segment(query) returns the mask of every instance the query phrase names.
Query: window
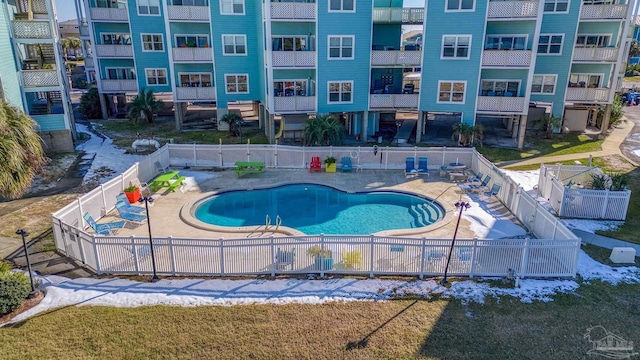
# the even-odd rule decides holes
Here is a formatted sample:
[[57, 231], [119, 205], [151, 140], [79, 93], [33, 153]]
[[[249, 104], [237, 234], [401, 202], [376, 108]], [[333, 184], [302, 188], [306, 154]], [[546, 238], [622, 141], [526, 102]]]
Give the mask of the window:
[[133, 68], [106, 68], [107, 76], [107, 80], [135, 80], [136, 76], [135, 69]]
[[223, 55], [246, 55], [246, 35], [222, 35], [223, 41]]
[[163, 40], [163, 34], [142, 34], [143, 51], [164, 51]]
[[126, 7], [127, 1], [125, 0], [97, 0], [97, 7], [100, 8], [114, 8], [125, 9], [127, 6]]
[[101, 33], [102, 40], [102, 44], [111, 45], [131, 45], [131, 38], [129, 34], [123, 34], [105, 33]]
[[245, 9], [244, 0], [221, 0], [220, 3], [221, 14], [226, 15], [245, 15]]
[[438, 99], [438, 103], [446, 102], [451, 103], [458, 103], [463, 104], [465, 101], [465, 95], [466, 81], [438, 81], [439, 90]]
[[172, 5], [177, 6], [208, 6], [208, 1], [206, 0], [172, 0]]
[[555, 89], [557, 77], [557, 75], [534, 75], [533, 77], [531, 91], [534, 94], [545, 94], [552, 95], [555, 93]]
[[520, 81], [510, 80], [482, 80], [481, 87], [481, 96], [501, 96], [514, 97], [518, 96], [520, 84]]
[[544, 34], [539, 36], [538, 50], [538, 54], [560, 55], [562, 51], [562, 46], [564, 34]]
[[348, 12], [355, 12], [355, 0], [328, 0], [329, 2], [329, 12], [341, 12], [339, 11]]
[[310, 44], [308, 44], [307, 37], [304, 36], [300, 37], [272, 37], [272, 51], [302, 51], [313, 50], [309, 48]]
[[569, 87], [578, 87], [597, 88], [601, 86], [601, 81], [604, 77], [603, 74], [570, 74]]
[[557, 12], [564, 13], [568, 12], [569, 0], [545, 0], [544, 7], [544, 12]]
[[275, 96], [279, 97], [286, 96], [311, 96], [307, 92], [307, 80], [291, 80], [289, 81], [274, 81], [274, 92]]
[[354, 44], [355, 36], [329, 36], [329, 59], [354, 59]]
[[167, 85], [167, 73], [166, 69], [145, 69], [147, 81], [147, 85]]
[[484, 50], [526, 50], [527, 37], [526, 35], [487, 35], [485, 46]]
[[578, 35], [576, 39], [576, 48], [597, 48], [606, 47], [610, 45], [611, 35]]
[[328, 103], [352, 103], [353, 101], [352, 97], [353, 81], [343, 81], [333, 82], [329, 81], [328, 84], [328, 90], [329, 94], [328, 99]]
[[181, 87], [211, 87], [212, 83], [211, 81], [212, 77], [211, 73], [184, 73], [179, 74], [180, 82]]
[[206, 35], [176, 35], [175, 37], [176, 43], [176, 47], [193, 47], [202, 48], [209, 47], [208, 36]]
[[137, 0], [138, 8], [138, 15], [158, 15], [160, 14], [159, 9], [159, 0]]
[[473, 11], [475, 10], [474, 6], [476, 1], [472, 0], [447, 0], [447, 5], [445, 11], [445, 12], [458, 11]]
[[225, 74], [226, 89], [226, 93], [248, 93], [248, 74]]
[[471, 36], [469, 35], [443, 35], [443, 43], [442, 54], [441, 58], [446, 59], [469, 59]]

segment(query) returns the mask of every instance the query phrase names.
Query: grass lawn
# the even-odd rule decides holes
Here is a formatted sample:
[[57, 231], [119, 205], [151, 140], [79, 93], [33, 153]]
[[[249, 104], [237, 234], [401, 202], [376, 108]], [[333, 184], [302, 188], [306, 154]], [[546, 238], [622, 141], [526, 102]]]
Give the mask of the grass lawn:
[[476, 149], [488, 159], [495, 163], [506, 161], [524, 159], [547, 155], [552, 156], [588, 152], [601, 150], [602, 140], [595, 140], [585, 135], [567, 134], [555, 134], [552, 139], [530, 138], [523, 150], [499, 148], [487, 147], [481, 147]]
[[626, 77], [622, 80], [624, 81], [629, 82], [640, 82], [640, 76], [637, 77], [635, 76], [631, 77]]

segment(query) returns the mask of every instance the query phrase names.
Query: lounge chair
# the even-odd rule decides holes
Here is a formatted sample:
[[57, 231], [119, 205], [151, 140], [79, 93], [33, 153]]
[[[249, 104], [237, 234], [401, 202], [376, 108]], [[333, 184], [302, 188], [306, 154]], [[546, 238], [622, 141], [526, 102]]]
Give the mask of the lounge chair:
[[116, 195], [117, 202], [121, 202], [125, 203], [128, 211], [134, 213], [141, 213], [145, 211], [145, 208], [138, 206], [134, 206], [130, 203], [128, 199], [124, 193], [119, 193], [121, 194]]
[[157, 161], [154, 163], [156, 170], [160, 173], [158, 174], [162, 174], [168, 171], [169, 170], [169, 166], [163, 167], [159, 161]]
[[116, 231], [114, 230], [125, 227], [125, 221], [119, 221], [107, 223], [103, 223], [99, 224], [93, 219], [91, 215], [88, 212], [84, 214], [83, 218], [96, 233], [100, 235], [114, 235]]
[[425, 157], [420, 157], [419, 159], [417, 172], [419, 173], [417, 174], [424, 175], [422, 174], [429, 176], [428, 167], [428, 159]]
[[322, 171], [322, 167], [320, 159], [320, 157], [315, 156], [311, 158], [310, 167], [310, 172], [314, 172], [315, 171], [320, 172]]
[[346, 171], [351, 172], [353, 169], [352, 163], [350, 157], [343, 157], [341, 161], [341, 171], [344, 172]]
[[497, 184], [493, 184], [490, 190], [483, 193], [488, 198], [489, 198], [494, 195], [497, 195], [499, 192], [501, 188], [501, 185]]
[[409, 174], [413, 174], [413, 175], [417, 174], [417, 171], [415, 167], [415, 159], [412, 157], [407, 157], [406, 159], [405, 176]]
[[485, 175], [481, 172], [478, 172], [475, 176], [471, 176], [467, 179], [467, 183], [470, 183], [481, 182], [482, 178]]
[[487, 185], [490, 181], [492, 176], [488, 175], [484, 178], [480, 184], [474, 184], [468, 185], [468, 187], [471, 191], [478, 192], [482, 191], [482, 189], [487, 187]]
[[127, 205], [123, 202], [120, 202], [116, 203], [116, 208], [121, 218], [132, 222], [141, 223], [147, 220], [147, 217], [144, 215], [136, 214], [132, 213], [127, 210]]

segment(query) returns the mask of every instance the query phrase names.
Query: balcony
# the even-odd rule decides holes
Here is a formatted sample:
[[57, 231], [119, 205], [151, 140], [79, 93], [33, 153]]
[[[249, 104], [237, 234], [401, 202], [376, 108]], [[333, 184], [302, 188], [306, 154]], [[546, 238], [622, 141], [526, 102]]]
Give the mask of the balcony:
[[138, 86], [137, 80], [110, 80], [101, 80], [102, 92], [115, 92], [119, 93], [124, 92], [138, 92]]
[[573, 54], [573, 61], [588, 62], [616, 62], [618, 57], [619, 48], [575, 48]]
[[374, 50], [371, 54], [371, 66], [420, 66], [421, 62], [421, 51], [395, 51], [391, 50], [387, 51], [382, 51]]
[[585, 21], [594, 20], [625, 20], [628, 6], [627, 4], [609, 4], [607, 5], [583, 5], [581, 11], [580, 16], [580, 20], [587, 20]]
[[274, 102], [275, 112], [316, 112], [316, 96], [280, 96], [278, 97], [274, 97]]
[[[30, 10], [34, 14], [47, 14], [47, 9], [46, 5], [45, 0], [33, 0], [29, 1], [24, 0], [20, 1], [13, 2], [17, 7], [17, 14], [27, 14]], [[30, 4], [30, 9], [28, 8]]]
[[128, 22], [128, 13], [126, 8], [90, 8], [90, 16], [93, 21], [120, 22]]
[[502, 113], [523, 113], [526, 109], [525, 97], [515, 97], [493, 96], [478, 96], [477, 112]]
[[316, 19], [316, 3], [281, 2], [270, 2], [271, 19], [296, 20], [311, 21]]
[[490, 19], [533, 19], [537, 18], [538, 12], [538, 1], [529, 1], [526, 0], [522, 1], [490, 1], [489, 4], [487, 18]]
[[53, 87], [58, 87], [60, 84], [56, 70], [21, 70], [23, 86], [26, 88]]
[[373, 23], [391, 23], [414, 24], [422, 24], [424, 21], [424, 8], [399, 8], [401, 7], [394, 8], [388, 7], [390, 8], [373, 8]]
[[370, 101], [369, 106], [371, 109], [378, 108], [417, 108], [418, 106], [419, 94], [370, 94]]
[[176, 100], [191, 101], [216, 101], [216, 87], [176, 87]]
[[176, 62], [212, 62], [212, 48], [191, 48], [187, 47], [185, 48], [172, 48], [173, 60]]
[[272, 67], [316, 67], [316, 51], [272, 51]]
[[133, 58], [133, 50], [132, 45], [95, 45], [97, 57], [120, 58]]
[[85, 68], [88, 69], [94, 69], [95, 67], [95, 61], [93, 57], [91, 56], [86, 56], [84, 59]]
[[89, 38], [89, 32], [88, 27], [85, 23], [85, 25], [80, 25], [79, 28], [79, 34], [81, 38]]
[[484, 50], [482, 57], [482, 66], [489, 67], [527, 67], [531, 64], [532, 50]]
[[210, 10], [208, 6], [184, 6], [168, 5], [168, 16], [170, 21], [201, 21], [208, 22], [210, 19]]
[[587, 102], [606, 103], [609, 101], [610, 93], [611, 89], [605, 88], [592, 88], [570, 87], [572, 88], [567, 88], [566, 101], [571, 102]]
[[49, 21], [21, 20], [13, 20], [13, 27], [14, 37], [17, 39], [52, 39], [51, 25]]

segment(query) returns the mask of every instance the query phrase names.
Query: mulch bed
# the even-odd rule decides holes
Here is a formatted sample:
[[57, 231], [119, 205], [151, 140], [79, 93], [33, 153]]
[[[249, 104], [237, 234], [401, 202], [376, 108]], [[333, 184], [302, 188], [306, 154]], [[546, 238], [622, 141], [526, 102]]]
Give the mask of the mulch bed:
[[24, 312], [34, 307], [40, 303], [44, 297], [44, 293], [41, 291], [36, 291], [32, 297], [28, 298], [24, 301], [22, 303], [18, 308], [11, 312], [0, 317], [0, 326], [8, 322], [15, 317]]

